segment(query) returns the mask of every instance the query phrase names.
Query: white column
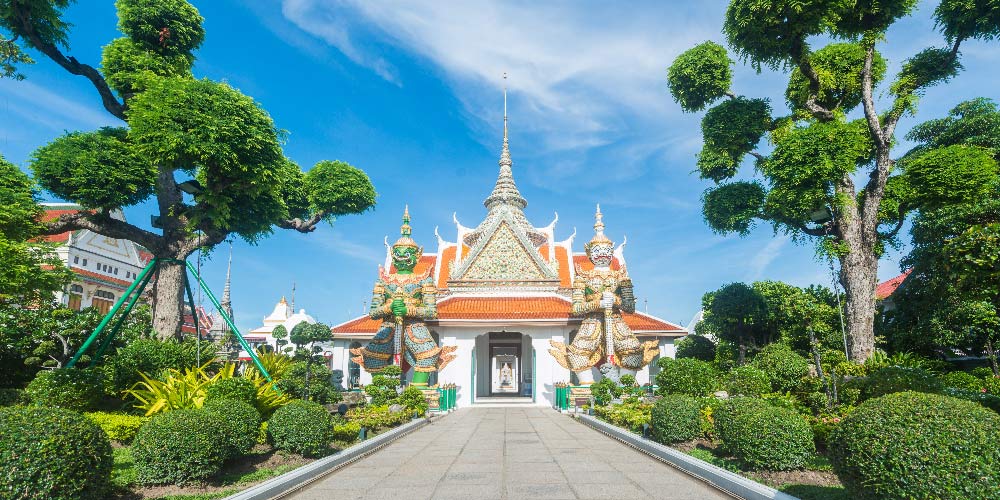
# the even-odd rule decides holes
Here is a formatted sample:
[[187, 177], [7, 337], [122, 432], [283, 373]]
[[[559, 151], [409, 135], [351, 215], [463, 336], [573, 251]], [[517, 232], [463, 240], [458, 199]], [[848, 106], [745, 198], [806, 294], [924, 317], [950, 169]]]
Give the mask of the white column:
[[554, 383], [559, 382], [568, 382], [570, 378], [570, 373], [568, 369], [561, 367], [548, 351], [550, 347], [550, 340], [555, 340], [561, 342], [566, 342], [568, 333], [556, 328], [549, 330], [531, 331], [531, 344], [535, 351], [536, 358], [535, 367], [536, 371], [534, 378], [536, 399], [535, 404], [539, 406], [554, 406]]
[[455, 357], [438, 375], [438, 383], [453, 383], [457, 385], [457, 406], [466, 407], [472, 405], [474, 389], [472, 385], [472, 353], [475, 346], [475, 332], [459, 331], [447, 331], [438, 329], [442, 345], [451, 346], [456, 346]]

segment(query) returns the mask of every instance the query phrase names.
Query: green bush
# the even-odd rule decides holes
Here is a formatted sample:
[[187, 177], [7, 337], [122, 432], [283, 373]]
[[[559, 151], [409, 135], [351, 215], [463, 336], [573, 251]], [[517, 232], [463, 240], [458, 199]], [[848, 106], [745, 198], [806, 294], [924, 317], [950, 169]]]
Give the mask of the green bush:
[[229, 427], [220, 415], [199, 409], [178, 409], [156, 415], [141, 427], [134, 440], [132, 447], [138, 484], [184, 484], [203, 481], [218, 473], [230, 451], [227, 439]]
[[118, 413], [96, 412], [89, 412], [84, 414], [89, 419], [100, 427], [108, 435], [109, 439], [123, 444], [127, 444], [131, 442], [141, 427], [150, 418], [146, 417]]
[[941, 379], [945, 387], [953, 388], [971, 391], [980, 391], [983, 387], [982, 380], [968, 372], [960, 371], [952, 371], [954, 372], [949, 372], [942, 376]]
[[758, 396], [762, 394], [771, 392], [771, 387], [770, 380], [767, 374], [760, 370], [752, 366], [747, 365], [735, 368], [727, 375], [725, 389], [731, 395]]
[[622, 387], [618, 385], [615, 381], [609, 378], [602, 378], [602, 379], [590, 385], [591, 394], [594, 399], [595, 406], [604, 406], [610, 404], [612, 400], [619, 398], [622, 394]]
[[986, 391], [991, 394], [1000, 396], [1000, 377], [987, 377], [982, 379], [983, 387]]
[[423, 416], [427, 411], [429, 406], [424, 395], [421, 390], [413, 386], [408, 386], [401, 394], [398, 399], [399, 404], [401, 404], [407, 409], [411, 411], [417, 416]]
[[779, 343], [773, 343], [768, 345], [753, 358], [751, 365], [767, 374], [773, 391], [778, 392], [788, 392], [794, 390], [799, 384], [801, 379], [809, 374], [809, 363], [807, 359], [793, 351], [789, 346]]
[[115, 391], [120, 392], [130, 388], [141, 380], [140, 371], [155, 378], [168, 369], [183, 369], [199, 365], [198, 360], [203, 364], [216, 358], [218, 346], [208, 341], [201, 341], [200, 355], [197, 342], [193, 340], [178, 342], [172, 339], [165, 341], [154, 339], [139, 339], [116, 351], [114, 356], [110, 357], [104, 369]]
[[948, 387], [943, 390], [942, 394], [949, 396], [978, 403], [983, 406], [999, 413], [1000, 413], [1000, 396], [998, 396], [977, 390], [973, 391]]
[[706, 337], [699, 335], [687, 335], [675, 344], [675, 355], [677, 359], [687, 358], [691, 358], [709, 362], [715, 361], [716, 353], [716, 344]]
[[214, 399], [205, 403], [203, 407], [204, 410], [219, 415], [226, 422], [228, 429], [226, 438], [230, 449], [230, 457], [240, 456], [249, 452], [256, 444], [260, 425], [262, 421], [260, 413], [250, 404], [244, 400], [224, 399]]
[[641, 432], [643, 424], [649, 424], [651, 416], [650, 413], [652, 405], [634, 400], [613, 405], [601, 406], [595, 406], [594, 411], [598, 417], [614, 425], [628, 429], [634, 432]]
[[652, 428], [652, 438], [658, 442], [666, 444], [692, 440], [702, 435], [702, 405], [698, 399], [690, 396], [682, 395], [667, 395], [658, 400], [652, 407], [650, 420]]
[[353, 408], [346, 414], [349, 420], [357, 422], [360, 426], [370, 430], [375, 430], [397, 426], [411, 420], [412, 414], [410, 411], [406, 410], [394, 413], [389, 411], [389, 407], [385, 405], [379, 406], [370, 405], [363, 407]]
[[712, 395], [719, 388], [719, 373], [710, 363], [692, 358], [679, 359], [661, 358], [658, 362], [661, 371], [655, 377], [658, 387], [657, 391], [659, 395], [676, 394], [683, 394], [700, 397]]
[[299, 360], [291, 365], [278, 382], [278, 386], [282, 392], [299, 399], [308, 399], [317, 403], [326, 404], [339, 402], [343, 396], [334, 388], [331, 382], [331, 371], [323, 364], [313, 363], [309, 369], [310, 373], [309, 377], [308, 394], [306, 394], [306, 382], [307, 363]]
[[70, 409], [80, 411], [94, 409], [104, 394], [104, 377], [102, 372], [92, 369], [61, 368], [60, 369], [40, 371], [25, 390], [25, 394], [34, 405]]
[[1000, 478], [1000, 415], [973, 403], [946, 396], [908, 391], [891, 394], [865, 402], [843, 420], [830, 436], [830, 455], [834, 470], [853, 499], [904, 499], [914, 498], [995, 499]]
[[393, 375], [384, 372], [390, 368], [399, 368], [394, 366], [389, 366], [381, 373], [374, 375], [371, 384], [364, 387], [365, 393], [371, 397], [371, 404], [375, 406], [380, 406], [387, 405], [397, 397], [396, 388], [400, 386], [400, 380], [398, 375]]
[[361, 426], [358, 422], [349, 420], [334, 424], [332, 432], [332, 439], [336, 441], [347, 443], [351, 443], [357, 440], [359, 437]]
[[112, 450], [108, 438], [98, 426], [78, 413], [69, 410], [53, 408], [12, 407], [0, 409], [0, 483], [0, 498], [76, 500], [103, 499], [110, 496], [112, 462]]
[[205, 403], [215, 400], [234, 400], [246, 402], [251, 405], [255, 405], [257, 401], [257, 388], [255, 384], [247, 378], [241, 377], [229, 377], [220, 379], [207, 387]]
[[882, 396], [887, 394], [906, 391], [911, 391], [933, 393], [941, 392], [943, 385], [940, 379], [923, 369], [891, 366], [874, 371], [864, 379], [858, 379], [857, 385], [860, 390], [860, 396], [862, 401]]
[[715, 414], [715, 426], [726, 449], [748, 468], [756, 470], [788, 470], [802, 467], [815, 452], [814, 434], [809, 424], [801, 415], [792, 410], [773, 406], [761, 400], [748, 398], [732, 398], [722, 405]]
[[0, 388], [0, 407], [17, 405], [25, 403], [27, 398], [26, 397], [23, 389], [11, 388]]
[[329, 413], [321, 404], [302, 400], [296, 400], [276, 410], [268, 422], [268, 431], [275, 445], [279, 449], [293, 452], [306, 456], [314, 456], [321, 455], [328, 451], [332, 438], [332, 427]]
[[990, 367], [979, 367], [972, 369], [970, 373], [974, 376], [981, 379], [990, 378], [994, 377], [994, 373]]

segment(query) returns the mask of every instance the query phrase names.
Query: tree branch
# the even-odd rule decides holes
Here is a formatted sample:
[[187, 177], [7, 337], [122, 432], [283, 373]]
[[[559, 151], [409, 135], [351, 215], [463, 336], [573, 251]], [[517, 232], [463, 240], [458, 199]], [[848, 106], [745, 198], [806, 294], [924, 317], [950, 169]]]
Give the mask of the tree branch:
[[872, 66], [874, 55], [874, 41], [868, 41], [865, 45], [866, 52], [862, 72], [862, 99], [864, 112], [870, 132], [878, 148], [883, 149], [888, 147], [888, 143], [879, 122], [879, 118], [874, 103], [873, 90]]
[[886, 233], [879, 233], [880, 238], [885, 239], [890, 239], [896, 236], [901, 229], [905, 222], [905, 217], [908, 207], [903, 203], [901, 203], [898, 210], [898, 218], [897, 222], [892, 230]]
[[320, 221], [325, 217], [326, 213], [324, 211], [320, 211], [306, 219], [296, 218], [278, 222], [276, 226], [286, 229], [292, 229], [304, 233], [308, 233], [313, 232]]
[[818, 75], [805, 56], [805, 51], [804, 42], [800, 41], [792, 48], [792, 58], [800, 71], [809, 80], [809, 97], [806, 101], [805, 105], [808, 111], [815, 117], [821, 120], [831, 120], [835, 118], [833, 112], [818, 104], [816, 101], [820, 88], [820, 83]]
[[[906, 108], [902, 106], [895, 106], [887, 115], [884, 127], [884, 132], [886, 137], [891, 137], [898, 122], [902, 116]], [[952, 64], [958, 57], [961, 44], [964, 40], [964, 37], [957, 37], [953, 43], [949, 53], [949, 59], [942, 64], [945, 66]], [[901, 96], [897, 96], [897, 101], [908, 98], [920, 88], [914, 88], [905, 95]]]
[[123, 221], [115, 219], [103, 213], [87, 212], [81, 212], [69, 214], [63, 214], [56, 219], [42, 224], [41, 235], [48, 235], [60, 234], [68, 231], [85, 229], [108, 237], [133, 241], [147, 248], [155, 254], [162, 245], [162, 237], [154, 233], [145, 230]]
[[68, 57], [61, 52], [57, 46], [41, 38], [35, 30], [30, 19], [30, 14], [26, 12], [23, 3], [14, 1], [12, 6], [15, 19], [19, 21], [22, 33], [31, 44], [45, 55], [72, 74], [82, 76], [89, 79], [102, 98], [102, 103], [106, 110], [119, 119], [125, 120], [125, 104], [119, 102], [103, 77], [96, 69], [89, 65], [78, 62], [74, 57]]

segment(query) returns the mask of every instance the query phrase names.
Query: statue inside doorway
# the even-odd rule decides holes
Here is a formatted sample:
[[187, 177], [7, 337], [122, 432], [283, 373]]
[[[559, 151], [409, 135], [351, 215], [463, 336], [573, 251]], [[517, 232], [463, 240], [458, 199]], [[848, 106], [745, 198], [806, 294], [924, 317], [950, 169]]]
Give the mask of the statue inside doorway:
[[611, 270], [615, 244], [604, 235], [603, 217], [598, 204], [595, 220], [595, 236], [585, 247], [586, 254], [595, 268], [591, 270], [577, 269], [573, 287], [571, 315], [584, 317], [576, 336], [569, 345], [555, 341], [549, 341], [553, 348], [549, 351], [560, 365], [576, 373], [581, 385], [588, 385], [594, 381], [594, 368], [604, 364], [609, 369], [616, 370], [618, 375], [634, 374], [649, 363], [658, 353], [657, 341], [640, 342], [623, 320], [621, 312], [631, 313], [635, 311], [635, 301], [632, 282], [625, 268]]
[[350, 350], [355, 357], [351, 359], [370, 373], [378, 373], [390, 365], [397, 365], [404, 369], [403, 360], [414, 369], [411, 385], [427, 385], [429, 374], [442, 368], [453, 359], [455, 347], [438, 347], [423, 321], [436, 318], [436, 292], [430, 268], [417, 275], [414, 270], [423, 252], [423, 248], [418, 246], [411, 237], [410, 219], [407, 207], [404, 211], [401, 237], [391, 246], [391, 257], [395, 273], [380, 266], [380, 277], [375, 283], [369, 314], [372, 319], [383, 320], [383, 324], [367, 346]]

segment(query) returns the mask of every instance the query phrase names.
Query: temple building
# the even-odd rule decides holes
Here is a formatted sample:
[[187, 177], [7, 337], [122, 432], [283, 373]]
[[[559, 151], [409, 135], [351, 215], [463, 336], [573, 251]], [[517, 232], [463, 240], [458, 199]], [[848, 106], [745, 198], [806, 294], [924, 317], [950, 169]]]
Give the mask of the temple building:
[[[483, 203], [489, 213], [474, 227], [464, 226], [453, 216], [455, 236], [446, 240], [436, 231], [436, 251], [422, 252], [412, 273], [430, 278], [435, 289], [436, 316], [423, 322], [438, 346], [454, 348], [453, 359], [432, 375], [429, 383], [457, 383], [460, 406], [513, 398], [538, 405], [553, 405], [555, 383], [578, 381], [585, 372], [570, 372], [565, 351], [588, 321], [574, 312], [574, 289], [581, 297], [578, 275], [594, 270], [595, 265], [577, 242], [575, 233], [558, 238], [556, 227], [558, 216], [546, 226], [537, 227], [526, 218], [524, 210], [528, 203], [516, 186], [508, 143], [506, 114], [497, 182]], [[673, 342], [688, 333], [683, 327], [635, 310], [632, 296], [632, 307], [621, 308], [620, 318], [644, 349], [637, 357], [645, 363], [635, 374], [639, 383], [650, 382], [655, 372], [655, 358], [674, 355]], [[349, 350], [360, 351], [385, 324], [373, 314], [356, 318], [332, 327], [334, 342], [331, 368], [343, 370], [350, 384], [365, 384], [372, 379]], [[607, 272], [626, 277], [624, 242], [615, 248], [608, 239], [608, 265]], [[392, 251], [387, 243], [384, 271], [394, 274]], [[603, 225], [598, 208], [596, 230], [603, 239]], [[404, 219], [404, 238], [409, 239], [409, 213]], [[413, 225], [434, 224], [415, 217]], [[592, 351], [595, 360], [601, 354], [600, 346]], [[637, 286], [642, 287], [642, 276], [636, 277]], [[561, 356], [553, 351], [553, 347], [561, 347]]]

